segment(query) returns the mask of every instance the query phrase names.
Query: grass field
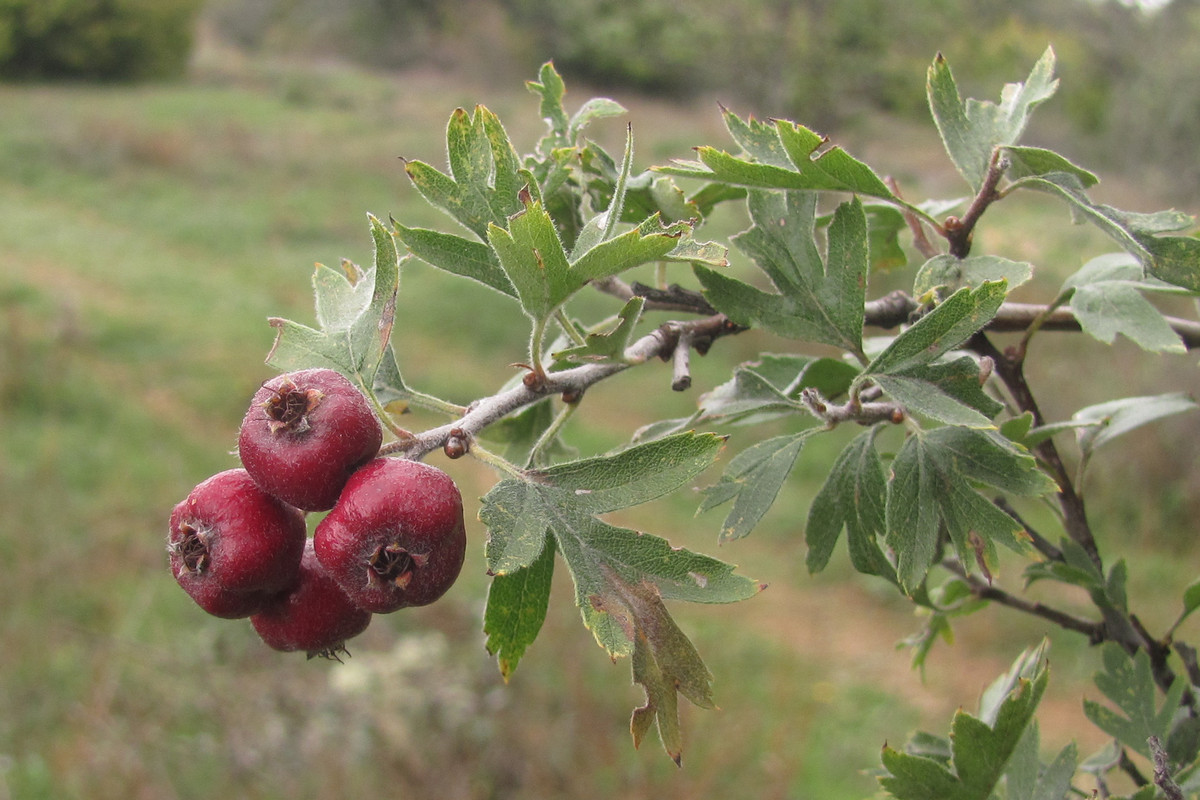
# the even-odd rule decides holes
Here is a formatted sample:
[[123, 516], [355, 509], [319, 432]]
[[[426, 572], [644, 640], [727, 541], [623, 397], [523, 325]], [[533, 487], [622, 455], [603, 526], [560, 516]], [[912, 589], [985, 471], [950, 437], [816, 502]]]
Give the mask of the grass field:
[[[763, 595], [734, 607], [673, 609], [716, 675], [719, 712], [685, 709], [685, 767], [677, 770], [652, 741], [633, 751], [627, 732], [628, 713], [641, 699], [624, 664], [612, 665], [580, 625], [567, 584], [557, 585], [548, 625], [507, 687], [484, 650], [479, 620], [485, 591], [479, 524], [465, 574], [448, 601], [375, 621], [346, 665], [279, 655], [263, 647], [247, 623], [208, 619], [177, 589], [166, 568], [163, 541], [169, 508], [206, 475], [236, 465], [231, 451], [245, 402], [270, 371], [261, 362], [271, 342], [270, 314], [311, 321], [309, 276], [313, 262], [370, 261], [366, 212], [424, 225], [443, 225], [406, 184], [398, 156], [443, 161], [442, 131], [452, 108], [481, 102], [500, 113], [518, 146], [529, 148], [540, 131], [534, 98], [516, 87], [499, 93], [439, 74], [379, 76], [337, 68], [247, 64], [179, 85], [130, 88], [0, 86], [0, 509], [0, 798], [309, 798], [383, 796], [463, 798], [552, 797], [863, 797], [872, 793], [879, 748], [921, 726], [943, 732], [955, 707], [973, 707], [983, 686], [1046, 630], [996, 610], [991, 625], [934, 654], [923, 681], [893, 644], [920, 624], [904, 602], [837, 569], [814, 579], [805, 574], [799, 522], [829, 454], [802, 460], [792, 492], [755, 536], [716, 553], [771, 586]], [[413, 263], [404, 275], [396, 343], [409, 382], [461, 402], [496, 390], [523, 354], [526, 330], [516, 309]], [[1112, 532], [1146, 548], [1133, 586], [1187, 585], [1196, 549], [1179, 526], [1194, 509], [1191, 456], [1153, 460], [1163, 442], [1195, 430], [1176, 426], [1142, 440], [1146, 477], [1182, 475], [1184, 486], [1150, 509], [1134, 508]], [[696, 397], [665, 392], [666, 370], [649, 367], [589, 393], [590, 421], [571, 434], [588, 447], [615, 445], [644, 420], [688, 413]], [[724, 144], [715, 107], [666, 108], [630, 97], [642, 164], [681, 155], [694, 143]], [[1082, 719], [1078, 686], [1095, 667], [1081, 642], [1055, 638], [1055, 675], [1043, 717], [1048, 747], [1078, 739], [1084, 752], [1102, 742]], [[693, 504], [684, 498], [649, 506], [627, 520], [695, 549], [714, 552], [718, 517], [692, 518]], [[730, 365], [777, 344], [746, 335], [697, 365], [700, 390], [722, 380]], [[466, 459], [449, 466], [474, 508], [492, 476]], [[1023, 257], [1082, 262], [1080, 253], [1101, 245], [1085, 235]], [[1019, 246], [1040, 211], [1000, 229]], [[1135, 364], [1137, 354], [1120, 350], [1116, 364]], [[1192, 370], [1196, 365], [1179, 359], [1162, 370]]]

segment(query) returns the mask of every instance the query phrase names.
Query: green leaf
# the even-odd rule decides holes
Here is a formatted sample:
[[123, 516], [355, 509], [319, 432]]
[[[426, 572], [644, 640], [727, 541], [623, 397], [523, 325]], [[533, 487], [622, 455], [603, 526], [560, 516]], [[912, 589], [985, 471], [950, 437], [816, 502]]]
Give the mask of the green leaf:
[[576, 262], [581, 255], [604, 241], [612, 238], [616, 226], [623, 214], [629, 176], [632, 169], [633, 151], [633, 136], [631, 127], [627, 130], [626, 144], [623, 160], [614, 185], [611, 200], [607, 209], [587, 222], [579, 233], [569, 257], [572, 262]]
[[944, 392], [932, 382], [905, 375], [875, 375], [875, 381], [886, 394], [899, 403], [911, 414], [920, 415], [948, 424], [977, 428], [993, 427], [989, 418]]
[[1200, 240], [1192, 236], [1165, 236], [1161, 234], [1184, 230], [1195, 224], [1188, 215], [1173, 210], [1147, 214], [1127, 212], [1090, 200], [1076, 176], [1064, 173], [1053, 173], [1039, 177], [1028, 177], [1015, 182], [1010, 189], [1027, 188], [1051, 194], [1065, 201], [1075, 217], [1092, 223], [1138, 260], [1148, 275], [1192, 292], [1200, 292]]
[[992, 420], [1004, 406], [983, 390], [981, 366], [971, 356], [963, 355], [931, 364], [921, 365], [900, 373], [875, 375], [872, 379], [893, 399], [902, 405], [910, 413], [929, 417], [948, 424], [982, 428], [993, 427]]
[[729, 185], [763, 189], [843, 191], [878, 198], [925, 215], [898, 198], [871, 168], [836, 146], [820, 150], [829, 140], [804, 127], [785, 120], [764, 123], [751, 118], [745, 121], [726, 110], [725, 123], [732, 137], [743, 149], [743, 155], [735, 156], [711, 147], [696, 147], [700, 161], [675, 161], [672, 166], [656, 167], [656, 171], [675, 176], [693, 178]]
[[1193, 236], [1158, 236], [1141, 240], [1150, 256], [1147, 269], [1151, 275], [1159, 279], [1184, 288], [1195, 293], [1200, 293], [1200, 239]]
[[1183, 609], [1176, 625], [1180, 623], [1194, 612], [1200, 607], [1200, 578], [1190, 584], [1185, 590], [1183, 597]]
[[986, 255], [959, 259], [949, 255], [939, 255], [929, 259], [920, 269], [915, 277], [913, 295], [923, 301], [935, 299], [937, 294], [950, 294], [964, 287], [976, 288], [988, 282], [1006, 281], [1010, 291], [1030, 280], [1033, 274], [1033, 266], [1026, 262], [1018, 262], [996, 256]]
[[1030, 675], [1020, 677], [1005, 694], [994, 713], [994, 720], [989, 722], [960, 710], [954, 716], [951, 733], [951, 757], [949, 765], [937, 758], [900, 751], [885, 746], [882, 759], [888, 774], [880, 778], [881, 788], [900, 800], [988, 800], [996, 790], [1015, 756], [1020, 759], [1019, 747], [1033, 724], [1033, 716], [1048, 681], [1048, 668], [1042, 651], [1038, 649]]
[[[591, 281], [614, 276], [634, 267], [671, 257], [674, 251], [690, 237], [691, 228], [689, 223], [661, 224], [656, 216], [639, 227], [605, 240], [584, 252], [572, 264], [572, 275], [579, 289]], [[684, 255], [682, 260], [692, 260], [688, 255]]]
[[1081, 409], [1072, 415], [1072, 422], [1093, 424], [1077, 430], [1077, 440], [1085, 458], [1089, 458], [1095, 450], [1116, 438], [1137, 428], [1175, 414], [1196, 410], [1197, 404], [1192, 398], [1181, 393], [1171, 393], [1162, 395], [1124, 398], [1094, 405]]
[[507, 296], [516, 298], [516, 291], [502, 268], [494, 251], [487, 244], [455, 235], [426, 229], [409, 228], [395, 222], [394, 228], [398, 237], [412, 254], [434, 267], [450, 273], [475, 280]]
[[526, 649], [536, 638], [544, 622], [548, 606], [554, 565], [555, 548], [554, 539], [549, 539], [539, 555], [526, 566], [509, 573], [496, 575], [490, 584], [484, 619], [484, 632], [487, 636], [486, 647], [489, 653], [496, 656], [502, 676], [507, 680], [515, 670]]
[[551, 62], [545, 62], [539, 70], [539, 81], [529, 81], [526, 85], [529, 90], [540, 97], [540, 115], [547, 123], [549, 130], [539, 146], [539, 152], [545, 156], [556, 149], [572, 147], [584, 129], [595, 120], [622, 115], [627, 111], [618, 103], [608, 98], [594, 98], [588, 101], [569, 119], [563, 105], [563, 99], [566, 93], [565, 84]]
[[569, 124], [563, 101], [566, 91], [565, 85], [560, 75], [554, 67], [552, 62], [544, 62], [539, 71], [540, 82], [530, 80], [525, 84], [531, 92], [540, 96], [541, 100], [539, 111], [542, 119], [546, 121], [552, 138], [546, 144], [544, 152], [549, 153], [553, 148], [566, 146], [571, 143], [568, 136]]
[[405, 168], [417, 191], [433, 205], [442, 209], [482, 240], [486, 240], [489, 225], [503, 226], [508, 217], [519, 212], [523, 207], [518, 195], [523, 187], [533, 188], [532, 174], [521, 169], [518, 158], [498, 117], [483, 106], [477, 106], [472, 114], [460, 108], [454, 112], [447, 127], [447, 148], [449, 159], [449, 175], [421, 161], [406, 161]]
[[647, 689], [647, 705], [635, 712], [630, 726], [637, 743], [648, 728], [651, 716], [657, 720], [665, 748], [674, 760], [680, 761], [676, 693], [705, 708], [712, 708], [710, 677], [694, 648], [671, 620], [660, 600], [673, 598], [701, 602], [730, 602], [747, 598], [763, 588], [752, 581], [732, 575], [732, 568], [715, 560], [673, 547], [664, 539], [611, 526], [589, 516], [559, 513], [552, 530], [575, 581], [576, 598], [586, 625], [611, 657], [632, 655], [634, 679]]
[[885, 350], [873, 359], [863, 373], [860, 380], [883, 374], [901, 374], [920, 366], [928, 364], [962, 344], [992, 319], [1006, 297], [1007, 285], [1003, 281], [995, 283], [986, 283], [974, 289], [966, 288], [960, 289], [895, 338]]
[[1025, 550], [1027, 539], [1018, 523], [978, 492], [977, 483], [1008, 493], [1033, 496], [1052, 490], [1055, 485], [1038, 469], [1032, 456], [993, 431], [958, 427], [946, 427], [911, 434], [892, 463], [886, 506], [886, 543], [895, 551], [900, 582], [910, 592], [918, 587], [936, 556], [941, 525], [945, 525], [958, 556], [965, 566], [976, 562], [978, 558], [992, 559], [995, 542], [1019, 551]]
[[573, 262], [569, 260], [552, 218], [541, 203], [525, 194], [525, 208], [507, 220], [507, 228], [492, 224], [487, 231], [488, 241], [498, 256], [500, 265], [514, 287], [524, 310], [533, 320], [545, 320], [573, 295], [590, 282], [616, 275], [635, 266], [665, 258], [678, 247], [680, 238], [690, 234], [690, 224], [680, 222], [664, 228], [655, 217], [627, 232], [602, 241], [588, 249]]
[[[698, 654], [670, 618], [662, 601], [671, 599], [705, 603], [728, 603], [748, 598], [764, 588], [754, 581], [734, 574], [734, 568], [715, 559], [673, 546], [663, 538], [610, 525], [593, 516], [647, 501], [678, 488], [712, 464], [724, 441], [719, 436], [684, 433], [648, 442], [610, 456], [579, 460], [502, 481], [484, 497], [480, 516], [488, 527], [488, 567], [504, 581], [493, 617], [498, 652], [510, 654], [500, 667], [510, 669], [540, 627], [542, 595], [539, 583], [530, 589], [551, 547], [562, 555], [574, 579], [576, 600], [586, 625], [610, 656], [633, 656], [634, 679], [647, 689], [647, 706], [635, 713], [631, 726], [637, 741], [655, 720], [668, 752], [678, 762], [679, 744], [676, 692], [705, 707], [711, 707], [711, 679]], [[526, 620], [512, 622], [513, 608], [525, 608]]]
[[828, 143], [828, 139], [800, 125], [784, 120], [776, 120], [775, 125], [780, 140], [791, 161], [799, 172], [808, 180], [810, 189], [852, 192], [856, 194], [892, 200], [897, 199], [881, 178], [867, 165], [851, 156], [840, 147], [835, 146], [820, 150]]
[[907, 265], [907, 256], [900, 240], [900, 233], [908, 230], [908, 223], [901, 211], [891, 206], [875, 203], [864, 206], [868, 219], [868, 235], [870, 254], [870, 265], [872, 270], [887, 271]]
[[319, 366], [337, 370], [365, 389], [371, 388], [382, 363], [387, 363], [389, 377], [399, 380], [399, 376], [389, 344], [394, 319], [400, 276], [400, 262], [393, 236], [374, 216], [368, 218], [375, 245], [375, 265], [365, 272], [350, 262], [344, 262], [342, 273], [318, 264], [313, 277], [318, 330], [286, 319], [272, 318], [268, 321], [276, 330], [276, 340], [267, 358], [268, 364], [282, 372]]
[[839, 359], [792, 355], [763, 354], [758, 361], [744, 363], [735, 368], [733, 377], [701, 397], [700, 408], [704, 418], [727, 418], [737, 422], [752, 422], [780, 414], [809, 413], [796, 399], [805, 388], [814, 388], [824, 397], [833, 398], [844, 395], [859, 371], [854, 365]]
[[1040, 148], [1030, 147], [1007, 146], [1003, 148], [1010, 164], [1007, 175], [1010, 179], [1017, 180], [1027, 177], [1057, 174], [1069, 175], [1084, 188], [1090, 188], [1100, 181], [1093, 173], [1076, 165], [1056, 152]]
[[630, 299], [618, 314], [619, 321], [616, 327], [606, 333], [593, 333], [586, 336], [584, 344], [553, 353], [552, 357], [557, 360], [564, 360], [576, 362], [591, 362], [622, 361], [624, 353], [634, 339], [635, 327], [640, 318], [645, 301], [643, 297], [635, 297]]
[[857, 198], [839, 206], [830, 227], [827, 262], [823, 264], [814, 239], [816, 196], [805, 192], [750, 192], [749, 205], [754, 227], [734, 238], [734, 244], [752, 258], [773, 282], [779, 294], [767, 293], [707, 268], [695, 269], [710, 302], [737, 323], [761, 327], [783, 337], [830, 344], [856, 354], [862, 353], [863, 304], [869, 260], [865, 213]]
[[1023, 793], [1018, 790], [1010, 794], [1010, 800], [1061, 800], [1069, 795], [1078, 763], [1078, 752], [1075, 743], [1070, 743], [1062, 749], [1050, 764], [1041, 766], [1034, 783], [1028, 792]]
[[645, 705], [633, 711], [630, 727], [635, 747], [639, 745], [652, 724], [656, 724], [663, 746], [678, 766], [682, 757], [682, 736], [678, 713], [678, 694], [682, 694], [695, 705], [707, 709], [716, 709], [712, 695], [712, 677], [694, 646], [673, 620], [653, 586], [648, 584], [622, 584], [617, 580], [620, 594], [616, 604], [605, 598], [598, 599], [616, 613], [623, 615], [635, 633], [632, 667], [634, 681], [643, 686], [646, 696]]
[[527, 197], [524, 209], [507, 220], [507, 228], [490, 223], [487, 233], [488, 242], [498, 255], [501, 266], [514, 287], [524, 310], [534, 319], [545, 319], [572, 294], [583, 285], [572, 278], [568, 260], [552, 219], [540, 203]]
[[584, 459], [550, 467], [535, 474], [534, 485], [541, 487], [547, 484], [571, 498], [571, 507], [590, 514], [601, 514], [641, 504], [665, 495], [684, 485], [712, 465], [724, 446], [726, 437], [688, 432], [667, 437], [626, 449], [615, 454]]
[[1049, 47], [1035, 65], [1026, 82], [1005, 85], [999, 104], [971, 99], [962, 100], [947, 61], [939, 54], [928, 71], [927, 90], [933, 116], [946, 149], [956, 167], [975, 191], [981, 187], [996, 147], [1015, 145], [1025, 129], [1032, 109], [1053, 95], [1059, 83], [1053, 76], [1056, 58]]
[[734, 504], [723, 524], [719, 536], [721, 542], [741, 538], [749, 534], [773, 504], [806, 439], [813, 432], [810, 430], [799, 434], [779, 436], [759, 442], [738, 454], [731, 462], [718, 483], [703, 490], [705, 497], [697, 513], [707, 511], [732, 500]]
[[1103, 658], [1104, 670], [1093, 675], [1096, 686], [1123, 714], [1090, 700], [1084, 700], [1085, 715], [1098, 727], [1131, 749], [1147, 758], [1151, 757], [1147, 741], [1152, 735], [1166, 741], [1187, 682], [1182, 678], [1177, 678], [1164, 697], [1160, 708], [1157, 704], [1157, 690], [1148, 654], [1141, 649], [1132, 657], [1118, 644], [1110, 642], [1104, 645]]
[[1145, 298], [1145, 292], [1178, 292], [1176, 288], [1160, 281], [1144, 278], [1142, 266], [1128, 254], [1111, 254], [1091, 260], [1065, 282], [1064, 291], [1074, 290], [1070, 298], [1070, 307], [1086, 333], [1107, 344], [1112, 344], [1118, 334], [1123, 334], [1147, 351], [1185, 353], [1187, 348], [1160, 311]]
[[859, 572], [882, 576], [893, 582], [897, 581], [894, 569], [878, 544], [878, 539], [885, 531], [886, 481], [882, 462], [874, 445], [879, 429], [878, 425], [862, 433], [843, 449], [831, 468], [822, 487], [810, 505], [805, 534], [808, 551], [806, 563], [811, 574], [825, 569], [843, 527], [847, 533], [847, 541], [852, 563]]
[[543, 513], [545, 500], [532, 484], [522, 481], [503, 481], [495, 486], [484, 499], [480, 512], [480, 518], [490, 532], [485, 547], [488, 572], [495, 575], [506, 575], [530, 566], [544, 551], [549, 522]]

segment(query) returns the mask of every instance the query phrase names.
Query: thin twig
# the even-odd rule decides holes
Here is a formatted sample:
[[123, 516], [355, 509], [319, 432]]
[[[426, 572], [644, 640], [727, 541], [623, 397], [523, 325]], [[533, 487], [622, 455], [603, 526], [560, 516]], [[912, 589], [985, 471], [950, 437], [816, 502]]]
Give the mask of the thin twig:
[[1119, 760], [1117, 765], [1133, 782], [1138, 788], [1148, 785], [1150, 781], [1143, 775], [1138, 767], [1129, 756], [1125, 748], [1121, 748]]
[[998, 497], [993, 501], [996, 506], [1018, 523], [1030, 538], [1033, 545], [1043, 556], [1052, 561], [1062, 562], [1064, 558], [1062, 551], [1053, 544], [1025, 521], [1004, 497]]
[[560, 394], [577, 397], [592, 385], [627, 369], [655, 358], [670, 359], [677, 349], [680, 336], [688, 335], [693, 350], [703, 355], [716, 339], [743, 330], [721, 314], [702, 319], [667, 323], [639, 339], [626, 349], [621, 360], [585, 364], [575, 367], [546, 373], [537, 380], [520, 383], [495, 395], [478, 400], [469, 406], [461, 417], [444, 425], [414, 434], [409, 439], [392, 442], [380, 449], [380, 455], [402, 455], [408, 458], [419, 459], [436, 449], [442, 448], [452, 435], [471, 440], [483, 429], [516, 411], [549, 396]]
[[983, 214], [991, 204], [1001, 197], [997, 189], [1008, 164], [1001, 148], [997, 147], [992, 154], [987, 171], [979, 190], [967, 210], [961, 218], [949, 217], [944, 224], [946, 238], [949, 244], [950, 255], [960, 259], [966, 258], [970, 252], [974, 228]]
[[637, 282], [629, 284], [615, 276], [594, 282], [595, 288], [624, 301], [640, 296], [646, 299], [644, 310], [651, 311], [666, 311], [711, 316], [717, 313], [701, 293], [673, 284], [665, 289], [648, 286]]
[[[932, 258], [940, 254], [940, 250], [928, 239], [924, 222], [914, 213], [906, 208], [901, 211], [913, 238], [913, 244], [925, 258]], [[893, 194], [903, 198], [898, 183], [893, 177], [889, 176], [884, 179], [886, 184]], [[938, 232], [944, 235], [943, 229]]]
[[1064, 629], [1080, 633], [1087, 637], [1092, 644], [1103, 640], [1104, 632], [1104, 624], [1078, 617], [1038, 602], [1030, 601], [1012, 594], [970, 573], [956, 560], [942, 562], [947, 569], [957, 575], [966, 582], [973, 595], [980, 599], [993, 601], [1008, 607], [1046, 620]]
[[[1026, 332], [1036, 325], [1039, 330], [1077, 332], [1083, 329], [1072, 309], [1032, 303], [1005, 302], [986, 326], [985, 330], [996, 332]], [[874, 327], [890, 329], [912, 322], [912, 317], [921, 307], [911, 296], [902, 291], [895, 291], [885, 296], [866, 303], [864, 307], [865, 324]], [[1166, 315], [1165, 320], [1189, 350], [1200, 348], [1200, 322]]]
[[[1069, 472], [1052, 438], [1046, 438], [1034, 448], [1037, 457], [1046, 465], [1059, 489], [1058, 498], [1064, 517], [1064, 526], [1069, 536], [1082, 547], [1098, 570], [1103, 571], [1103, 563], [1088, 521], [1083, 499], [1077, 492]], [[968, 347], [981, 356], [993, 359], [996, 374], [1001, 380], [1021, 411], [1031, 413], [1034, 426], [1044, 424], [1045, 420], [1023, 372], [1023, 362], [1015, 359], [1009, 354], [1000, 352], [982, 331], [969, 339]]]
[[1185, 800], [1184, 792], [1177, 782], [1172, 778], [1168, 754], [1167, 754], [1158, 736], [1150, 736], [1147, 742], [1153, 758], [1154, 768], [1154, 782], [1163, 792], [1166, 800]]

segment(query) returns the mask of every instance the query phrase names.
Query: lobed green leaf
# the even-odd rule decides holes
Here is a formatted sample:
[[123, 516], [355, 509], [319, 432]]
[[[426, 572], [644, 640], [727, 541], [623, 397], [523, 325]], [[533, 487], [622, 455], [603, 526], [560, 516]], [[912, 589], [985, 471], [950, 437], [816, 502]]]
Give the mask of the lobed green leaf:
[[368, 216], [375, 247], [375, 265], [365, 272], [349, 262], [344, 262], [342, 273], [319, 264], [314, 273], [313, 282], [318, 330], [286, 319], [272, 318], [268, 321], [276, 330], [276, 339], [267, 359], [268, 364], [282, 371], [319, 367], [337, 370], [365, 389], [374, 386], [377, 373], [385, 365], [387, 382], [403, 387], [390, 345], [390, 337], [394, 320], [401, 264], [393, 235], [374, 216]]
[[1093, 423], [1077, 429], [1077, 440], [1085, 458], [1089, 458], [1095, 450], [1122, 435], [1143, 426], [1176, 414], [1196, 410], [1198, 405], [1191, 397], [1181, 393], [1169, 393], [1161, 395], [1123, 398], [1086, 407], [1072, 414], [1072, 421], [1076, 423]]
[[869, 261], [866, 215], [857, 198], [839, 205], [830, 227], [827, 263], [823, 263], [814, 240], [816, 196], [808, 192], [751, 192], [748, 200], [754, 227], [732, 239], [735, 245], [752, 258], [773, 282], [779, 294], [764, 292], [713, 270], [697, 267], [696, 272], [711, 303], [737, 323], [761, 327], [783, 337], [830, 344], [857, 355], [862, 353], [863, 305]]
[[1054, 51], [1048, 48], [1035, 65], [1025, 83], [1007, 84], [1003, 90], [1000, 103], [961, 98], [948, 63], [940, 54], [929, 69], [927, 79], [927, 92], [934, 119], [948, 154], [962, 176], [976, 192], [980, 189], [997, 147], [1015, 145], [1022, 135], [1033, 109], [1054, 94], [1059, 82], [1053, 78], [1055, 63]]
[[[881, 787], [899, 800], [989, 800], [1012, 768], [1021, 769], [1025, 766], [1017, 762], [1027, 753], [1020, 748], [1035, 725], [1033, 717], [1049, 679], [1043, 648], [1022, 655], [1017, 662], [1032, 667], [1013, 682], [1008, 682], [1012, 672], [998, 680], [1004, 691], [992, 714], [975, 717], [961, 710], [955, 714], [952, 725], [950, 758], [948, 764], [937, 754], [903, 752], [885, 746], [882, 761], [888, 773], [880, 778]], [[1036, 784], [1037, 767], [1025, 768], [1024, 785]], [[1012, 789], [1022, 783], [1021, 777], [1010, 778], [1007, 797], [1015, 797]]]
[[962, 259], [947, 255], [938, 255], [930, 259], [919, 269], [914, 282], [913, 295], [923, 301], [937, 299], [938, 294], [950, 294], [964, 287], [976, 288], [990, 282], [1006, 281], [1009, 291], [1029, 281], [1033, 275], [1033, 266], [1026, 262], [1018, 262], [997, 256], [972, 256]]
[[842, 530], [846, 530], [848, 547], [853, 565], [859, 572], [882, 576], [895, 583], [897, 579], [894, 568], [880, 547], [878, 540], [885, 532], [886, 480], [882, 461], [875, 447], [879, 426], [874, 426], [858, 436], [843, 449], [832, 466], [823, 485], [810, 506], [805, 533], [808, 550], [806, 564], [811, 573], [821, 572], [827, 564]]
[[899, 374], [934, 361], [946, 353], [958, 347], [989, 322], [1001, 306], [1007, 294], [1007, 283], [1001, 282], [986, 282], [975, 289], [967, 288], [960, 289], [895, 338], [885, 350], [873, 359], [864, 371], [861, 380], [881, 374]]
[[1154, 736], [1165, 742], [1169, 735], [1172, 722], [1186, 688], [1186, 679], [1177, 678], [1158, 706], [1158, 693], [1148, 653], [1141, 649], [1132, 657], [1116, 642], [1105, 643], [1102, 653], [1104, 669], [1094, 675], [1095, 685], [1122, 713], [1090, 700], [1084, 700], [1085, 715], [1098, 727], [1137, 753], [1150, 758], [1148, 739]]
[[1035, 496], [1052, 490], [1055, 484], [1037, 468], [1033, 457], [994, 431], [959, 427], [945, 427], [911, 434], [893, 461], [886, 503], [886, 542], [896, 552], [897, 570], [902, 586], [911, 592], [918, 587], [933, 562], [943, 523], [962, 562], [967, 566], [979, 559], [991, 560], [996, 542], [1022, 552], [1028, 543], [1019, 524], [978, 492], [977, 483], [1013, 494]]
[[773, 504], [783, 484], [791, 470], [807, 437], [812, 434], [811, 430], [798, 434], [779, 436], [759, 442], [740, 453], [731, 461], [720, 482], [703, 490], [705, 497], [697, 513], [706, 511], [733, 500], [734, 504], [723, 524], [718, 539], [723, 542], [744, 537], [749, 534]]
[[1179, 292], [1177, 288], [1156, 279], [1144, 277], [1144, 270], [1131, 254], [1112, 254], [1092, 259], [1064, 283], [1063, 292], [1071, 291], [1070, 306], [1084, 332], [1109, 345], [1120, 335], [1124, 335], [1144, 349], [1153, 352], [1186, 352], [1186, 347], [1163, 315], [1144, 295], [1148, 292]]
[[484, 243], [455, 235], [426, 229], [409, 228], [396, 223], [394, 227], [398, 237], [413, 255], [432, 266], [450, 273], [474, 280], [510, 297], [517, 297], [516, 291], [500, 264], [494, 250]]
[[415, 188], [431, 204], [443, 210], [482, 240], [486, 241], [489, 225], [503, 226], [508, 217], [519, 212], [523, 206], [518, 196], [522, 188], [534, 189], [532, 174], [521, 168], [518, 158], [498, 117], [483, 106], [477, 106], [472, 114], [460, 108], [453, 113], [447, 127], [448, 175], [421, 161], [406, 161], [405, 169]]
[[484, 632], [487, 636], [486, 647], [489, 653], [496, 656], [502, 676], [507, 680], [515, 670], [525, 651], [536, 638], [544, 622], [549, 602], [555, 556], [554, 539], [549, 539], [538, 556], [527, 565], [508, 573], [494, 575], [489, 588], [484, 618]]

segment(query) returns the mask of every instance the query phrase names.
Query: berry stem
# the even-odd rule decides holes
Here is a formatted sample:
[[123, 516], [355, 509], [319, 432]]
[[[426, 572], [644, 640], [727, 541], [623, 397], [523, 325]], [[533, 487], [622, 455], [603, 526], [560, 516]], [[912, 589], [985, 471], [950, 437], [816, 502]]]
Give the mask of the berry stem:
[[473, 442], [470, 449], [469, 454], [485, 464], [510, 477], [519, 478], [524, 476], [523, 471], [510, 461], [486, 448], [480, 446], [477, 442]]
[[569, 403], [564, 406], [538, 438], [531, 449], [527, 461], [526, 468], [532, 468], [536, 466], [541, 458], [557, 437], [566, 423], [579, 407], [579, 403]]
[[572, 341], [577, 346], [582, 346], [586, 345], [586, 340], [568, 318], [561, 307], [555, 311], [555, 319], [564, 332]]

